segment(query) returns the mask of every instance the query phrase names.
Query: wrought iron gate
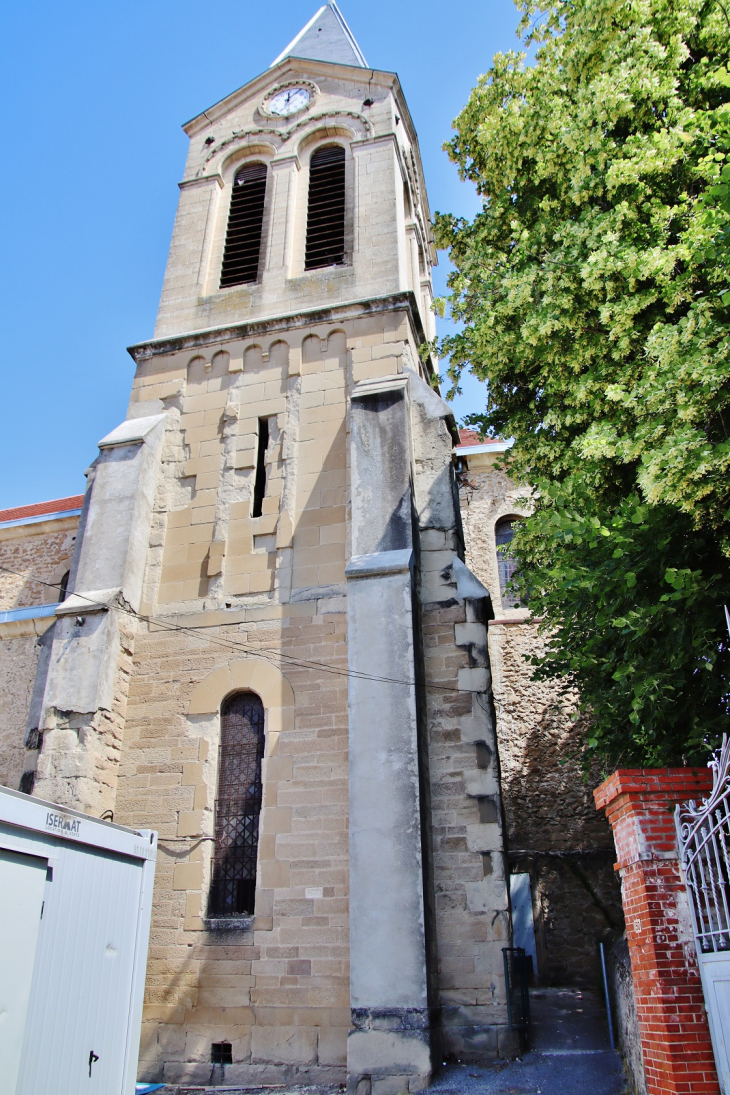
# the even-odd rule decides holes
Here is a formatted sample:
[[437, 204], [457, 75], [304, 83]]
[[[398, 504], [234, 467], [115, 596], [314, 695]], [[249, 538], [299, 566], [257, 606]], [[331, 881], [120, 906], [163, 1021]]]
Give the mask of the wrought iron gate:
[[709, 797], [697, 805], [694, 801], [676, 806], [675, 816], [679, 851], [688, 895], [698, 961], [719, 1081], [723, 1095], [730, 1095], [730, 742], [724, 735], [722, 746], [709, 763], [713, 773], [713, 789]]

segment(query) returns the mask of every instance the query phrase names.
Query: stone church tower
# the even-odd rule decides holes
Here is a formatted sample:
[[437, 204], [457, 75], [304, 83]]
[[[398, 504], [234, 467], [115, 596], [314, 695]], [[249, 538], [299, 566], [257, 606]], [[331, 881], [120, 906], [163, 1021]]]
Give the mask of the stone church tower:
[[127, 419], [103, 440], [89, 475], [65, 598], [43, 636], [27, 726], [23, 787], [37, 796], [160, 834], [140, 1077], [203, 1084], [348, 1081], [358, 1095], [419, 1090], [428, 1084], [436, 1054], [493, 1055], [510, 1050], [501, 948], [510, 942], [510, 920], [486, 636], [489, 593], [466, 567], [452, 452], [458, 439], [451, 411], [435, 392], [430, 268], [435, 259], [417, 138], [397, 75], [369, 68], [334, 2], [321, 9], [271, 68], [186, 124], [190, 145], [154, 338], [130, 348], [136, 367]]

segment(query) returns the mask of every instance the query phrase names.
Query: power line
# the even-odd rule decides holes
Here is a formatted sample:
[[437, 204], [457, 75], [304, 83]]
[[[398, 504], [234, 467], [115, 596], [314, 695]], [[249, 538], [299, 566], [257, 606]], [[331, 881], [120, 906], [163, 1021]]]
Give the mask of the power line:
[[[270, 648], [256, 648], [235, 640], [220, 636], [212, 636], [208, 634], [205, 638], [209, 643], [227, 650], [239, 650], [275, 664], [273, 659], [266, 657], [262, 650], [267, 650], [293, 667], [311, 670], [321, 670], [336, 675], [379, 683], [395, 684], [410, 687], [417, 687], [417, 682], [358, 672], [328, 663], [297, 659], [279, 650], [274, 651]], [[202, 630], [208, 630], [210, 625], [187, 626], [167, 623], [137, 612], [133, 608], [93, 600], [83, 594], [78, 594], [91, 606], [117, 611], [147, 625], [152, 628], [173, 633], [189, 634], [198, 639]], [[44, 587], [60, 591], [60, 584], [49, 583], [30, 573], [21, 572], [0, 565], [0, 571], [32, 581]], [[424, 683], [427, 691], [450, 692], [480, 696], [485, 694], [476, 690], [462, 689], [444, 684]], [[80, 615], [84, 609], [79, 609]], [[231, 626], [225, 624], [217, 626]]]

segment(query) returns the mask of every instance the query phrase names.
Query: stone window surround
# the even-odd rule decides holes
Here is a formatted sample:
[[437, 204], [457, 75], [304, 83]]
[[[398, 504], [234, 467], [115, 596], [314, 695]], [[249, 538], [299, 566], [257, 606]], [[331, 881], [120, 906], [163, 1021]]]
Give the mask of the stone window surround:
[[[491, 516], [491, 539], [496, 562], [499, 557], [496, 542], [496, 528], [499, 522], [507, 518], [525, 520], [530, 516], [531, 510], [508, 503], [502, 503]], [[525, 619], [529, 614], [529, 610], [522, 607], [511, 608], [503, 605], [501, 588], [498, 584], [496, 589], [491, 591], [494, 604], [497, 608], [497, 597], [499, 606], [499, 617], [507, 619]]]
[[[263, 766], [263, 804], [260, 819], [257, 879], [256, 914], [252, 917], [239, 918], [234, 921], [213, 920], [199, 917], [198, 930], [228, 931], [237, 930], [271, 930], [273, 923], [267, 906], [265, 915], [259, 915], [259, 905], [268, 903], [259, 900], [266, 885], [266, 868], [274, 864], [264, 863], [264, 837], [286, 831], [281, 811], [269, 804], [276, 801], [276, 785], [285, 773], [277, 771], [286, 765], [277, 765], [280, 733], [294, 729], [294, 694], [290, 682], [276, 665], [264, 658], [252, 657], [231, 662], [212, 671], [194, 688], [188, 708], [188, 716], [217, 716], [218, 738], [222, 704], [232, 694], [242, 691], [252, 692], [259, 696], [264, 706], [265, 722], [265, 748]], [[208, 781], [202, 773], [196, 789], [196, 800], [203, 794], [207, 799], [212, 781], [217, 783], [217, 771], [211, 773]], [[192, 819], [190, 815], [180, 815], [180, 828], [186, 829], [178, 835], [187, 835]], [[188, 907], [194, 894], [203, 905], [203, 885], [188, 892]], [[201, 831], [203, 810], [192, 826]], [[186, 929], [194, 927], [186, 915]]]

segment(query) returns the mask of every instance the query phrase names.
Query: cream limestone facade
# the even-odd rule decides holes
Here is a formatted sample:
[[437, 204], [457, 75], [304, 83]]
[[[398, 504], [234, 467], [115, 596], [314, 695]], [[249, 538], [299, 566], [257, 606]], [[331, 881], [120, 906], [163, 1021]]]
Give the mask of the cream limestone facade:
[[[466, 566], [453, 459], [457, 435], [451, 411], [437, 393], [435, 364], [425, 349], [433, 335], [429, 213], [416, 136], [397, 76], [368, 68], [334, 3], [324, 7], [271, 69], [186, 125], [190, 146], [154, 339], [130, 348], [136, 369], [126, 421], [100, 442], [78, 522], [66, 598], [54, 608], [41, 644], [20, 675], [24, 720], [2, 731], [8, 781], [48, 800], [160, 833], [139, 1079], [186, 1084], [345, 1082], [356, 1095], [391, 1095], [424, 1089], [442, 1052], [468, 1059], [508, 1054], [517, 1044], [508, 1026], [502, 952], [511, 937], [503, 816], [487, 642], [489, 592]], [[212, 910], [211, 892], [220, 802], [222, 708], [235, 697], [257, 697], [264, 709], [264, 732], [254, 909], [233, 917]], [[330, 267], [305, 269], [312, 157], [333, 146], [344, 154], [344, 255]], [[219, 288], [235, 177], [249, 163], [266, 164], [260, 259], [255, 281]], [[274, 96], [298, 88], [305, 103], [290, 116], [273, 113]]]

